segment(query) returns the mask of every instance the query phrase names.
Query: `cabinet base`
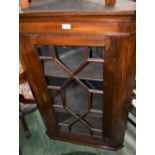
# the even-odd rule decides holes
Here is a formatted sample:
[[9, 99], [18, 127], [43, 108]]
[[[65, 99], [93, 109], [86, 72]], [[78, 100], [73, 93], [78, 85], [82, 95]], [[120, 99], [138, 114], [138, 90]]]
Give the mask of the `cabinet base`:
[[56, 135], [51, 135], [47, 133], [49, 132], [46, 132], [46, 133], [50, 139], [59, 140], [71, 143], [85, 145], [87, 146], [99, 148], [113, 151], [117, 151], [119, 149], [123, 147], [123, 145], [122, 144], [116, 145], [108, 144], [107, 141], [106, 143], [104, 139], [100, 139], [93, 137], [82, 135], [77, 134], [73, 133], [69, 133], [63, 132], [59, 133]]

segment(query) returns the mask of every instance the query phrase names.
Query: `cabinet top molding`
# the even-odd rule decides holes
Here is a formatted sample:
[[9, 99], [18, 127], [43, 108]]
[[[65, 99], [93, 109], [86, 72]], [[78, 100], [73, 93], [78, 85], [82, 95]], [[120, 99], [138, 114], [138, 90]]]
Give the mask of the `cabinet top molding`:
[[[57, 15], [131, 15], [135, 14], [136, 8], [136, 3], [128, 0], [36, 0], [32, 0], [29, 7], [26, 9], [21, 9], [20, 11], [20, 15], [23, 16], [38, 16]], [[107, 5], [108, 2], [112, 2], [114, 6], [110, 6]], [[115, 6], [114, 3], [115, 1], [116, 1]], [[105, 4], [106, 2], [106, 6]]]

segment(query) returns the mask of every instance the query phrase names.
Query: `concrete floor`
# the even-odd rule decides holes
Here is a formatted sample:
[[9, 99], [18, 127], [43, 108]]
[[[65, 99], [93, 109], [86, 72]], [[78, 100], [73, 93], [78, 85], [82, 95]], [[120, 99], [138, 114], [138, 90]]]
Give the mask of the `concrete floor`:
[[22, 154], [23, 155], [136, 155], [136, 132], [134, 127], [129, 123], [126, 131], [124, 143], [124, 147], [116, 152], [104, 150], [86, 146], [73, 144], [54, 140], [49, 140], [45, 133], [45, 131], [44, 126], [39, 113], [40, 112], [36, 111], [35, 112], [26, 116], [26, 117], [29, 127], [31, 134], [32, 135], [30, 139], [26, 139], [22, 128], [21, 123], [20, 124], [20, 134], [19, 132], [20, 147]]

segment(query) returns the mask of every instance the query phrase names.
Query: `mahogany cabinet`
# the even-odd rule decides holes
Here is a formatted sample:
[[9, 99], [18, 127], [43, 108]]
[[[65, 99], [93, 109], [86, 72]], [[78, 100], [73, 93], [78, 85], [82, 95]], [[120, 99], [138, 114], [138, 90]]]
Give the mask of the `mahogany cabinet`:
[[124, 137], [132, 92], [134, 86], [135, 70], [135, 2], [124, 0], [117, 1], [115, 6], [111, 7], [105, 5], [103, 0], [91, 0], [87, 1], [83, 0], [80, 1], [76, 0], [54, 0], [48, 1], [44, 0], [34, 0], [28, 9], [21, 10], [19, 15], [20, 21], [19, 25], [20, 29], [20, 54], [24, 67], [28, 74], [29, 80], [36, 98], [37, 104], [46, 128], [46, 132], [50, 139], [54, 139], [108, 149], [113, 150], [119, 149], [123, 144]]

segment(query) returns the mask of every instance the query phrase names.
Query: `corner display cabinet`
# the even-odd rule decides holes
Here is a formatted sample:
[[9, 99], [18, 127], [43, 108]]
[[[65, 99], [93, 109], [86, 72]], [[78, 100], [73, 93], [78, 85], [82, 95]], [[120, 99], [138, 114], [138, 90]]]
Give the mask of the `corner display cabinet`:
[[132, 92], [134, 87], [135, 73], [135, 2], [127, 0], [118, 0], [115, 4], [115, 0], [32, 0], [28, 8], [20, 10], [20, 22], [19, 26], [20, 30], [20, 57], [23, 65], [27, 72], [31, 86], [37, 102], [38, 107], [45, 125], [47, 135], [52, 139], [62, 140], [73, 143], [82, 144], [105, 149], [116, 150], [122, 147], [123, 143], [130, 104]]

